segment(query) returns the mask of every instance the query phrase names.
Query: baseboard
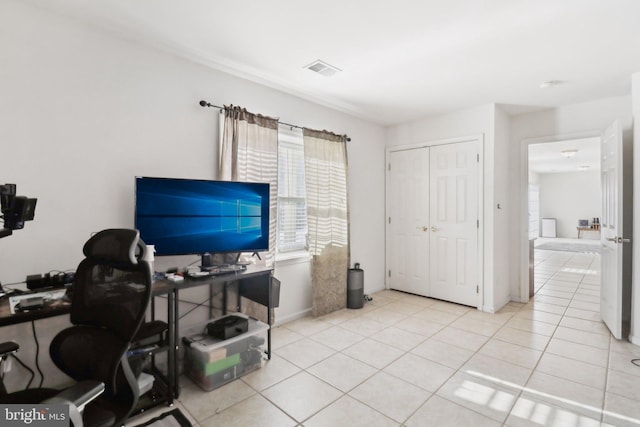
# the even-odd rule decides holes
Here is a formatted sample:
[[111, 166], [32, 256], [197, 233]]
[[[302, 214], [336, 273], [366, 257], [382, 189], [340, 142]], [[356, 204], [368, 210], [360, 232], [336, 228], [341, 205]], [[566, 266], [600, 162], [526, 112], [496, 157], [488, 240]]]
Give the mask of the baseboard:
[[629, 341], [633, 344], [636, 345], [640, 345], [640, 336], [638, 336], [630, 334], [628, 337]]
[[282, 317], [278, 316], [277, 317], [276, 321], [273, 326], [279, 326], [298, 319], [309, 316], [311, 313], [312, 308], [309, 308], [304, 310]]

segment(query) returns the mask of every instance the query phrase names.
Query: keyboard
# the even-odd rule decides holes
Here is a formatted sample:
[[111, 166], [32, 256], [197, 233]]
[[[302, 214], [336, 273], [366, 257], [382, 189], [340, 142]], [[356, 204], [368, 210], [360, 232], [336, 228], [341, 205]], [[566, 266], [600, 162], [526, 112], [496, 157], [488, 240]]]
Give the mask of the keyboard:
[[234, 264], [234, 265], [221, 266], [217, 267], [212, 267], [205, 271], [201, 271], [193, 272], [186, 273], [187, 277], [192, 278], [203, 278], [228, 274], [238, 273], [247, 270], [245, 265]]

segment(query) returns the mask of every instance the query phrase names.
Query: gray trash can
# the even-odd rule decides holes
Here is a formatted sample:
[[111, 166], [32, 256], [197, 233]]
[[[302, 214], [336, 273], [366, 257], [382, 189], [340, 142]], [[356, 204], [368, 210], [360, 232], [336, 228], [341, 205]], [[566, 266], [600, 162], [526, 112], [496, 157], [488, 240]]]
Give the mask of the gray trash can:
[[359, 309], [363, 307], [364, 303], [364, 271], [360, 268], [360, 264], [356, 263], [353, 268], [348, 270], [347, 291], [347, 308], [354, 309]]

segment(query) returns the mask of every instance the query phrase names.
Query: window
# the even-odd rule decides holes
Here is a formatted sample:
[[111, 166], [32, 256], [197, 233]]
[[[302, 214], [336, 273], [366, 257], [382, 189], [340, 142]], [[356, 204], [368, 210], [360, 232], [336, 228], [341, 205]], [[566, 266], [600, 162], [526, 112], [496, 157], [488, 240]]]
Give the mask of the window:
[[277, 248], [278, 252], [289, 252], [301, 250], [305, 250], [307, 245], [307, 218], [304, 168], [304, 147], [301, 129], [293, 129], [282, 124], [279, 128], [278, 145], [278, 217]]

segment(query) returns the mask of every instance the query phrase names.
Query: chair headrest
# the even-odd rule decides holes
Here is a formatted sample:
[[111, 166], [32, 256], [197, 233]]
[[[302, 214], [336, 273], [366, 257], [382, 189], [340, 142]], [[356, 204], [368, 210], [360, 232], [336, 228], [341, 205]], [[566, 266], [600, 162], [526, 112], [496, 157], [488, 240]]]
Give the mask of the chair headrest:
[[[136, 265], [138, 264], [138, 257], [142, 256], [145, 248], [144, 245], [140, 239], [138, 230], [132, 229], [106, 229], [95, 234], [84, 244], [83, 251], [84, 255], [88, 258], [100, 259], [103, 262], [110, 263]], [[142, 249], [136, 257], [136, 251], [139, 246]]]

